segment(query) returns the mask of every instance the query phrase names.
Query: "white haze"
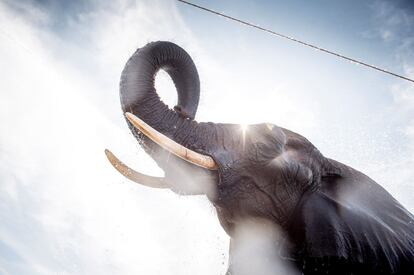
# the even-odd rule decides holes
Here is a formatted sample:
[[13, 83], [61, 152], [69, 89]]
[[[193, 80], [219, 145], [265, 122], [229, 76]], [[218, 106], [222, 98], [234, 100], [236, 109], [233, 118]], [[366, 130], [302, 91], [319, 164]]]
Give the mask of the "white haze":
[[240, 275], [248, 275], [252, 274], [269, 275], [279, 274], [290, 275], [299, 275], [299, 273], [291, 266], [282, 261], [282, 257], [286, 256], [285, 252], [278, 248], [276, 244], [283, 242], [283, 235], [278, 226], [267, 221], [257, 219], [247, 220], [240, 224], [235, 231], [234, 238], [238, 241], [230, 246], [232, 252], [230, 260], [232, 264], [232, 273]]
[[[120, 176], [107, 162], [103, 150], [108, 146], [128, 163], [143, 172], [154, 174], [160, 173], [129, 133], [119, 108], [118, 87], [120, 73], [126, 60], [136, 47], [152, 40], [173, 38], [172, 30], [182, 29], [184, 41], [192, 42], [185, 37], [186, 29], [174, 12], [174, 5], [162, 3], [156, 11], [148, 9], [148, 2], [117, 12], [98, 10], [84, 18], [91, 25], [92, 45], [82, 48], [67, 43], [29, 22], [15, 15], [1, 3], [1, 72], [3, 81], [0, 85], [1, 95], [1, 172], [0, 213], [2, 222], [0, 228], [0, 273], [9, 274], [219, 274], [225, 271], [227, 238], [219, 226], [212, 208], [203, 197], [179, 197], [170, 191], [153, 190], [133, 184]], [[139, 14], [170, 18], [165, 24], [155, 24]], [[142, 26], [141, 31], [129, 25]]]
[[[339, 64], [339, 69], [330, 75], [329, 70], [336, 67], [321, 57], [328, 68], [315, 70], [306, 50], [297, 50], [303, 68], [283, 65], [292, 61], [290, 56], [277, 55], [278, 63], [267, 62], [260, 52], [250, 53], [255, 44], [241, 43], [233, 48], [224, 43], [219, 45], [224, 50], [216, 56], [205, 42], [213, 37], [200, 37], [181, 16], [174, 1], [140, 1], [136, 3], [120, 1], [93, 2], [93, 8], [80, 14], [68, 24], [67, 31], [60, 34], [47, 27], [52, 16], [29, 1], [11, 4], [0, 3], [0, 116], [1, 127], [0, 138], [0, 274], [224, 274], [227, 266], [228, 238], [218, 223], [214, 210], [204, 197], [184, 197], [165, 190], [153, 190], [132, 183], [120, 176], [107, 162], [103, 150], [108, 147], [124, 161], [141, 172], [156, 175], [163, 174], [140, 148], [128, 130], [119, 106], [118, 87], [120, 73], [127, 59], [136, 48], [156, 39], [174, 41], [188, 51], [195, 61], [200, 73], [202, 89], [198, 120], [243, 123], [272, 122], [304, 134], [326, 154], [365, 172], [377, 180], [409, 209], [414, 211], [413, 196], [414, 122], [407, 119], [413, 112], [414, 100], [411, 86], [393, 83], [383, 88], [394, 97], [389, 101], [381, 119], [392, 112], [394, 118], [385, 120], [382, 129], [368, 124], [378, 116], [358, 118], [377, 106], [360, 103], [352, 107], [346, 106], [364, 98], [363, 90], [371, 85], [359, 87], [363, 81], [344, 81], [339, 74], [358, 76], [359, 72], [347, 64]], [[157, 85], [163, 99], [172, 106], [176, 97], [173, 86], [164, 73], [157, 78]], [[298, 82], [293, 72], [300, 69], [310, 72]], [[345, 106], [333, 107], [336, 97], [344, 102]], [[235, 40], [242, 41], [250, 33], [243, 33]], [[412, 73], [410, 65], [406, 63], [407, 73]], [[241, 60], [228, 56], [244, 56]], [[345, 112], [349, 108], [353, 109], [352, 114]], [[378, 79], [366, 73], [371, 80]]]

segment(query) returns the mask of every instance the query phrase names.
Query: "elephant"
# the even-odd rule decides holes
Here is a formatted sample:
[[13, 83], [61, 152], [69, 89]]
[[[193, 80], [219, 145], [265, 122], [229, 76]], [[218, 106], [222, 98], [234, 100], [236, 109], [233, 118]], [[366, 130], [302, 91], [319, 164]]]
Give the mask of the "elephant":
[[[127, 166], [108, 150], [105, 151], [110, 162], [119, 172], [133, 181], [154, 188], [168, 188], [179, 194], [190, 195], [205, 195], [216, 210], [219, 222], [230, 238], [230, 245], [228, 274], [414, 274], [414, 216], [381, 186], [363, 173], [337, 161], [326, 157], [306, 138], [287, 129], [268, 123], [249, 125], [246, 129], [237, 124], [226, 124], [196, 121], [195, 117], [199, 101], [200, 83], [196, 66], [187, 52], [176, 44], [158, 40], [138, 49], [128, 60], [121, 74], [120, 87], [120, 101], [128, 126], [146, 153], [150, 155], [164, 172], [164, 177], [154, 177], [143, 174]], [[170, 109], [160, 98], [155, 89], [155, 76], [160, 69], [166, 71], [174, 82], [178, 96], [177, 106]]]

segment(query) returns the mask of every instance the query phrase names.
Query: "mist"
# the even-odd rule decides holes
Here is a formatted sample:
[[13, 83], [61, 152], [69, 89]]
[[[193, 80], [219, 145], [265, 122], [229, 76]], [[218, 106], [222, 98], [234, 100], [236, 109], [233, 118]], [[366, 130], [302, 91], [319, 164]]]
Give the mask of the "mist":
[[[227, 122], [244, 124], [270, 122], [302, 134], [315, 144], [324, 155], [346, 163], [367, 174], [383, 186], [409, 210], [414, 212], [414, 170], [414, 88], [408, 84], [284, 43], [229, 23], [202, 15], [173, 1], [116, 1], [74, 2], [67, 6], [46, 1], [6, 1], [0, 3], [0, 105], [1, 130], [0, 135], [0, 274], [224, 274], [227, 268], [229, 240], [219, 223], [213, 208], [205, 196], [185, 196], [166, 190], [154, 190], [128, 181], [109, 165], [103, 150], [109, 148], [133, 168], [150, 175], [162, 176], [162, 172], [140, 147], [129, 131], [119, 105], [119, 78], [125, 62], [136, 49], [151, 41], [164, 40], [178, 44], [191, 55], [199, 71], [201, 82], [201, 100], [196, 119], [200, 121]], [[358, 37], [341, 46], [354, 53], [355, 44], [368, 51], [366, 44], [378, 43], [388, 49], [386, 58], [381, 48], [372, 50], [371, 59], [414, 77], [412, 34], [407, 26], [414, 24], [412, 13], [381, 1], [375, 1], [367, 9], [372, 20], [366, 29], [357, 29]], [[157, 90], [166, 103], [173, 107], [176, 100], [175, 89], [168, 76], [161, 72], [157, 77]], [[325, 37], [324, 43], [337, 47], [335, 30], [325, 29], [301, 35]], [[263, 11], [268, 3], [264, 0], [256, 16], [258, 20], [270, 19]], [[279, 25], [283, 32], [303, 28], [300, 21], [288, 26]], [[232, 3], [235, 13], [246, 17], [245, 8]], [[397, 15], [404, 14], [405, 21], [399, 22], [389, 20]], [[254, 238], [258, 234], [243, 233], [240, 235]], [[255, 240], [259, 245], [267, 240]]]

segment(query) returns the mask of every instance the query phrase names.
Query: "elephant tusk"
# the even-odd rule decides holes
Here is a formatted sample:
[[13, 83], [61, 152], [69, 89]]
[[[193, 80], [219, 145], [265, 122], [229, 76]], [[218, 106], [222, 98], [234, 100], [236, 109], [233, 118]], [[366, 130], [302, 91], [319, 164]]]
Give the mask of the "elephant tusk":
[[170, 186], [165, 182], [165, 178], [149, 176], [138, 172], [130, 168], [119, 160], [112, 152], [105, 148], [105, 153], [109, 161], [115, 169], [127, 178], [135, 182], [149, 187], [156, 188], [169, 188]]
[[159, 145], [163, 148], [167, 150], [177, 156], [191, 163], [204, 168], [211, 170], [217, 170], [218, 167], [215, 161], [209, 156], [203, 155], [199, 153], [193, 151], [177, 143], [154, 129], [133, 114], [126, 111], [125, 115], [135, 128], [136, 128], [146, 136]]

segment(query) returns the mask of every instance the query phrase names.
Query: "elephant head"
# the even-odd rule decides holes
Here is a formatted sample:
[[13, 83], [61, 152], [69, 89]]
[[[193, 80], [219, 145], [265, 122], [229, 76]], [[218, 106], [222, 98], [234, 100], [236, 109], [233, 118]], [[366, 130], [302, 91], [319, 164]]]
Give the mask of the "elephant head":
[[[377, 264], [378, 268], [386, 270], [400, 267], [402, 263], [413, 268], [414, 248], [414, 225], [412, 215], [374, 181], [356, 170], [325, 157], [304, 137], [286, 129], [267, 123], [251, 125], [246, 129], [236, 124], [205, 123], [194, 121], [199, 100], [200, 83], [196, 67], [187, 53], [181, 47], [169, 42], [153, 42], [137, 50], [128, 61], [122, 73], [120, 87], [121, 104], [131, 131], [145, 150], [166, 174], [161, 178], [144, 175], [126, 166], [107, 150], [107, 157], [116, 169], [133, 181], [155, 188], [169, 188], [182, 194], [206, 194], [217, 210], [220, 223], [231, 238], [233, 255], [237, 255], [237, 247], [242, 247], [238, 232], [248, 224], [259, 224], [282, 233], [265, 241], [275, 247], [283, 247], [283, 253], [277, 255], [302, 270], [306, 269], [336, 267], [363, 268], [382, 261], [385, 265]], [[161, 101], [154, 87], [156, 73], [162, 69], [169, 74], [178, 92], [178, 105], [171, 109]], [[236, 256], [230, 256], [233, 266], [237, 261]]]

